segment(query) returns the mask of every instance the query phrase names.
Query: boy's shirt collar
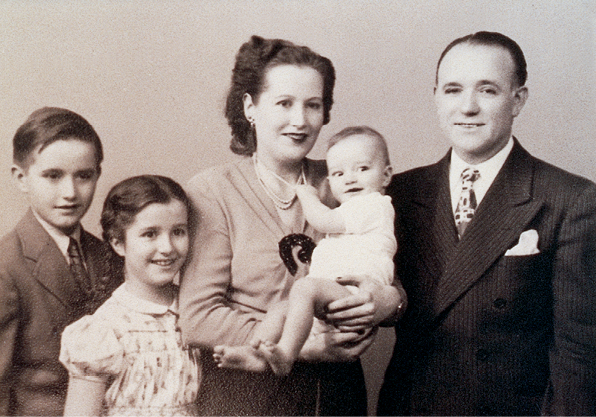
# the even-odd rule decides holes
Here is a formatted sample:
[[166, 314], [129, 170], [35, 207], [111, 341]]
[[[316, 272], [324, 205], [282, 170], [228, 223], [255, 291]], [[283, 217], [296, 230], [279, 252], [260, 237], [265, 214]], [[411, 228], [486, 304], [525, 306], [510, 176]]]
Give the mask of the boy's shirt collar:
[[70, 237], [72, 237], [76, 240], [80, 248], [81, 236], [81, 228], [80, 223], [76, 229], [71, 236], [67, 235], [44, 220], [32, 208], [32, 211], [35, 217], [44, 229], [50, 236], [55, 242], [68, 263], [70, 262], [68, 254], [68, 249], [70, 242]]

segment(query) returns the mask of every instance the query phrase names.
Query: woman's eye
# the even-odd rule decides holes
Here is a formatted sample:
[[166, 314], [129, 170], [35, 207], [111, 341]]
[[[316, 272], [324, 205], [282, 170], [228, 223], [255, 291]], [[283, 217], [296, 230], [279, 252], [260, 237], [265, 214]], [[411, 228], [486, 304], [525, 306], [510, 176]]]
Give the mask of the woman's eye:
[[278, 102], [278, 105], [280, 105], [285, 108], [290, 107], [292, 103], [290, 103], [292, 102], [288, 100], [285, 100]]

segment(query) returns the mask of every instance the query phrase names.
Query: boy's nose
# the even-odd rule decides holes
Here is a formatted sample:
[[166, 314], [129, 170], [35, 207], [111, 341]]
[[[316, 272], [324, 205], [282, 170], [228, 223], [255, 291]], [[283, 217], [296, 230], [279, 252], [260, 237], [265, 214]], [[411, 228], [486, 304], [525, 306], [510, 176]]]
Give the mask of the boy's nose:
[[61, 182], [61, 189], [62, 197], [68, 199], [74, 199], [77, 195], [77, 187], [74, 179], [70, 177], [65, 177]]

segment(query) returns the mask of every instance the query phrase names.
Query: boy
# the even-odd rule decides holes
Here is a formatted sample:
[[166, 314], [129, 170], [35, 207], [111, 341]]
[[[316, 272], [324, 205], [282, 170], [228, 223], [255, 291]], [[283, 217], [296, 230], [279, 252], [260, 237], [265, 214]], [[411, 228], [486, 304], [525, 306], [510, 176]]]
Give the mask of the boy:
[[[297, 194], [307, 221], [318, 231], [328, 234], [314, 250], [309, 275], [296, 281], [290, 292], [287, 311], [283, 306], [270, 311], [262, 323], [249, 347], [216, 346], [214, 357], [219, 366], [249, 370], [262, 370], [264, 360], [277, 375], [288, 375], [311, 330], [314, 317], [323, 316], [326, 305], [359, 290], [334, 281], [338, 277], [365, 276], [390, 286], [394, 278], [393, 257], [398, 247], [394, 235], [394, 213], [390, 197], [382, 195], [390, 181], [392, 172], [385, 140], [379, 133], [369, 127], [359, 126], [346, 128], [330, 139], [327, 155], [328, 176], [331, 191], [341, 207], [331, 209], [321, 203], [314, 187], [303, 185], [297, 187]], [[364, 323], [350, 330], [364, 331], [368, 326]], [[364, 282], [360, 289], [367, 289]], [[249, 348], [258, 349], [256, 353]], [[272, 342], [279, 339], [277, 344]]]
[[105, 300], [122, 281], [120, 275], [111, 271], [112, 257], [107, 245], [82, 229], [80, 221], [90, 206], [101, 170], [103, 155], [100, 139], [91, 125], [76, 113], [61, 108], [43, 108], [34, 112], [17, 131], [13, 140], [13, 159], [12, 174], [19, 187], [28, 197], [30, 208], [12, 232], [0, 240], [0, 415], [62, 415], [67, 388], [68, 374], [58, 361], [61, 334], [65, 326], [90, 313]]

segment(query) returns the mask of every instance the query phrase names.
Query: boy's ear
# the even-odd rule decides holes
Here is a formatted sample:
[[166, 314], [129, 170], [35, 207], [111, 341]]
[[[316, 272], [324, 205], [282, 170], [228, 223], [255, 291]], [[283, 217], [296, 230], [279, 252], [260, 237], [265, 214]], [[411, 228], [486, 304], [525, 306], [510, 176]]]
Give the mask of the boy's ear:
[[11, 172], [13, 179], [17, 184], [20, 190], [25, 193], [28, 193], [28, 187], [26, 179], [27, 173], [25, 169], [17, 164], [13, 164], [11, 167]]
[[393, 167], [389, 165], [387, 166], [386, 166], [383, 172], [384, 177], [383, 186], [385, 188], [390, 184], [392, 177], [393, 172], [392, 168]]
[[119, 240], [115, 238], [111, 238], [109, 243], [113, 249], [119, 256], [124, 257], [125, 255], [125, 250], [124, 243]]

